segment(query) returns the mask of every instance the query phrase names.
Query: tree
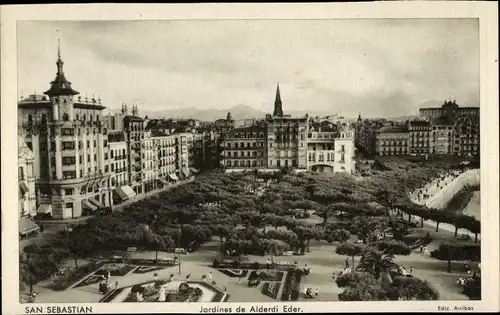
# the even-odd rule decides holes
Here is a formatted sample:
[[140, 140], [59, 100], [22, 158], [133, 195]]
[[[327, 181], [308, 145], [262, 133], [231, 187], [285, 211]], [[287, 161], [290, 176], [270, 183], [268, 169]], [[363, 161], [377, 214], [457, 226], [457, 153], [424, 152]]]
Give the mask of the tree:
[[349, 231], [345, 229], [340, 229], [333, 231], [334, 239], [342, 243], [346, 243], [350, 238], [350, 236], [351, 236]]
[[55, 256], [51, 247], [39, 247], [35, 245], [29, 245], [25, 247], [20, 255], [20, 281], [29, 286], [30, 292], [30, 296], [33, 292], [33, 288], [37, 283], [46, 279], [55, 273], [56, 273], [59, 266], [61, 257]]
[[478, 239], [478, 234], [481, 233], [481, 222], [474, 218], [470, 221], [467, 226], [467, 229], [471, 232], [475, 234], [475, 237], [474, 242], [477, 243]]
[[158, 261], [158, 253], [159, 251], [163, 251], [174, 246], [174, 242], [172, 239], [169, 235], [165, 235], [161, 236], [157, 234], [149, 232], [145, 235], [145, 239], [143, 241], [143, 245], [146, 249], [155, 251], [155, 261]]
[[366, 285], [372, 285], [377, 283], [377, 281], [371, 273], [365, 272], [347, 272], [336, 278], [335, 281], [337, 285], [339, 288], [354, 287], [359, 283], [362, 283]]
[[357, 269], [363, 271], [369, 272], [373, 274], [377, 280], [379, 279], [382, 273], [386, 273], [392, 270], [397, 266], [394, 260], [394, 256], [391, 254], [386, 254], [382, 252], [372, 249], [366, 250], [359, 263]]
[[454, 233], [454, 237], [457, 237], [458, 235], [458, 230], [461, 228], [466, 228], [470, 220], [470, 217], [465, 215], [457, 215], [452, 218], [452, 224], [454, 225], [455, 229]]
[[363, 240], [363, 243], [367, 244], [371, 238], [372, 235], [379, 231], [380, 227], [379, 221], [373, 217], [356, 217], [353, 222], [352, 228], [355, 234]]
[[415, 277], [395, 277], [392, 282], [390, 287], [386, 291], [388, 296], [390, 300], [439, 300], [439, 294], [437, 290], [427, 281], [423, 281]]
[[451, 221], [451, 219], [450, 215], [439, 210], [434, 210], [430, 212], [430, 219], [436, 222], [436, 230], [434, 231], [438, 232], [439, 230], [439, 224], [444, 222], [447, 223]]
[[82, 233], [82, 229], [75, 228], [72, 230], [66, 232], [68, 236], [68, 241], [67, 245], [69, 251], [73, 257], [75, 264], [75, 268], [78, 268], [78, 258], [86, 258], [92, 255], [95, 251], [95, 244], [92, 242], [93, 238], [87, 237], [87, 233]]
[[[355, 284], [348, 285], [344, 291], [338, 295], [340, 301], [380, 301], [387, 300], [386, 294], [382, 286], [379, 282], [373, 282], [370, 280], [366, 281], [362, 281], [353, 283]], [[366, 277], [362, 280], [368, 279]]]
[[226, 225], [220, 224], [215, 227], [216, 234], [220, 237], [221, 244], [220, 247], [220, 251], [223, 252], [224, 248], [224, 238], [225, 238], [230, 234], [230, 230], [228, 226]]
[[464, 294], [472, 300], [481, 300], [481, 276], [477, 277], [478, 278], [468, 280], [463, 288], [462, 293]]
[[406, 256], [410, 254], [411, 252], [411, 248], [403, 242], [394, 240], [385, 240], [381, 241], [378, 241], [372, 244], [375, 247], [379, 250], [387, 254], [398, 255], [402, 255]]
[[452, 271], [452, 261], [459, 261], [468, 260], [479, 261], [480, 257], [481, 248], [479, 244], [462, 245], [460, 244], [441, 244], [438, 249], [431, 252], [431, 256], [437, 259], [447, 261], [448, 264], [447, 271], [450, 272]]
[[353, 244], [345, 243], [335, 249], [335, 252], [340, 255], [343, 255], [348, 256], [352, 258], [352, 266], [354, 269], [355, 265], [355, 256], [360, 256], [363, 254], [364, 250], [363, 246]]

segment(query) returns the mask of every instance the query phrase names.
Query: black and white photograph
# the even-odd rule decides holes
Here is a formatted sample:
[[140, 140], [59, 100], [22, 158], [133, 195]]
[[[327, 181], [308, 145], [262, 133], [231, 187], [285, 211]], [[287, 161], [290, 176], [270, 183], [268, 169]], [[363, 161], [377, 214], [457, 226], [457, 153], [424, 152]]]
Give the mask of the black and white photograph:
[[[491, 256], [480, 249], [485, 229], [480, 220], [498, 220], [498, 209], [485, 205], [486, 189], [497, 191], [498, 187], [485, 187], [484, 153], [493, 144], [484, 142], [484, 94], [480, 18], [423, 18], [393, 18], [265, 19], [170, 19], [18, 20], [15, 25], [17, 87], [10, 85], [17, 98], [17, 131], [17, 183], [1, 182], [12, 191], [9, 210], [19, 233], [10, 242], [18, 242], [18, 286], [12, 287], [25, 313], [45, 312], [43, 304], [60, 305], [59, 313], [65, 313], [64, 305], [130, 303], [176, 305], [197, 302], [194, 313], [236, 313], [236, 304], [249, 303], [244, 312], [302, 312], [315, 302], [377, 301], [442, 301], [442, 311], [473, 311], [472, 303], [486, 299], [484, 281], [491, 276], [482, 264]], [[74, 306], [73, 312], [90, 313], [86, 306]], [[8, 167], [14, 169], [14, 154]], [[497, 217], [485, 215], [487, 208]]]

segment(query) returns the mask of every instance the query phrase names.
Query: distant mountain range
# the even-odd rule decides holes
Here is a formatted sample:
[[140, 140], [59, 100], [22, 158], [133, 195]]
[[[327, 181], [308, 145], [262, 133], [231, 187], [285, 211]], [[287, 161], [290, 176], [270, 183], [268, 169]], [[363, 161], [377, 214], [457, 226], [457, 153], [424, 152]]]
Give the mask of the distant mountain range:
[[[227, 109], [199, 109], [192, 107], [154, 111], [150, 110], [140, 110], [139, 114], [142, 117], [148, 116], [148, 118], [190, 118], [202, 121], [216, 121], [214, 120], [225, 118], [228, 112], [230, 112], [234, 120], [254, 118], [264, 118], [267, 113], [246, 105], [237, 105]], [[418, 113], [418, 109], [424, 107], [440, 107], [444, 101], [431, 100], [417, 105], [411, 109], [411, 112]], [[394, 117], [379, 117], [390, 120], [399, 121], [410, 120], [416, 118], [417, 114], [413, 115]], [[320, 112], [309, 112], [309, 115], [322, 117], [335, 114], [336, 113], [319, 111]], [[305, 115], [307, 111], [288, 111], [284, 114], [295, 116], [301, 116]], [[120, 112], [120, 109], [111, 109], [112, 114]], [[358, 117], [346, 117], [350, 120], [354, 120]], [[365, 118], [376, 118], [374, 117], [362, 117]]]

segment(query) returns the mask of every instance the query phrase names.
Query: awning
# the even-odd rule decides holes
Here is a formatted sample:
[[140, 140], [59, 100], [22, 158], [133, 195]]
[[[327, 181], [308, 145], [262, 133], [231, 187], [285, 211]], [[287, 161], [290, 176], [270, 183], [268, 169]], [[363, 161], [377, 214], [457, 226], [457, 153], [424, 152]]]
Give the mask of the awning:
[[168, 185], [169, 184], [166, 180], [162, 178], [158, 178], [158, 181], [162, 183], [164, 185]]
[[189, 169], [187, 167], [183, 167], [182, 170], [182, 172], [185, 177], [189, 177], [190, 175]]
[[189, 168], [192, 173], [199, 173], [199, 170], [195, 169], [197, 168], [191, 167]]
[[21, 218], [19, 221], [19, 232], [22, 236], [23, 235], [39, 230], [39, 227], [33, 221], [28, 218]]
[[172, 180], [177, 181], [180, 179], [175, 175], [177, 174], [169, 174], [169, 176]]
[[26, 183], [24, 182], [26, 181], [21, 181], [19, 184], [21, 190], [23, 194], [23, 195], [29, 192], [29, 189]]
[[97, 210], [97, 207], [91, 203], [87, 200], [82, 200], [82, 204], [84, 208], [94, 211]]
[[94, 205], [99, 208], [104, 208], [104, 205], [95, 199], [96, 198], [91, 197], [90, 199], [89, 197], [89, 201]]
[[37, 213], [46, 214], [50, 214], [52, 211], [51, 204], [42, 204], [38, 207], [37, 212]]
[[126, 200], [135, 196], [135, 192], [128, 186], [124, 185], [126, 186], [122, 186], [115, 188], [115, 192], [118, 194], [121, 199]]
[[129, 198], [136, 196], [136, 194], [134, 190], [129, 186], [127, 185], [123, 185], [125, 186], [121, 186], [121, 189], [126, 193]]

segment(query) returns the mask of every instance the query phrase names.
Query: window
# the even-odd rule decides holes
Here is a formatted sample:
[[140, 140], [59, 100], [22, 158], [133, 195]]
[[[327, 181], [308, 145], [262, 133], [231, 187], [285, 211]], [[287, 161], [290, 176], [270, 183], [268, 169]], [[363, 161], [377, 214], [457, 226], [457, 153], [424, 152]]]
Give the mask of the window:
[[[91, 156], [89, 155], [87, 155], [87, 162], [90, 162], [91, 160]], [[90, 173], [90, 168], [89, 171]]]
[[21, 167], [19, 167], [18, 170], [18, 174], [19, 180], [24, 180], [24, 169]]
[[61, 134], [64, 135], [73, 136], [74, 134], [74, 129], [72, 128], [61, 128]]
[[71, 188], [66, 188], [68, 189], [64, 189], [64, 193], [66, 196], [71, 195], [73, 195], [73, 189]]
[[281, 167], [281, 160], [277, 160], [277, 167]]
[[110, 150], [110, 158], [114, 158], [114, 150]]
[[47, 121], [46, 114], [42, 114], [42, 124], [45, 125]]
[[31, 125], [32, 125], [33, 121], [33, 117], [30, 113], [28, 116], [28, 124]]
[[69, 119], [69, 115], [66, 113], [64, 113], [63, 116], [63, 121], [68, 121]]
[[104, 171], [105, 171], [106, 174], [109, 170], [108, 165], [105, 165]]
[[76, 172], [74, 171], [63, 171], [63, 178], [66, 179], [76, 178]]
[[71, 141], [63, 141], [62, 144], [63, 150], [74, 150], [75, 148], [75, 143]]
[[97, 161], [97, 156], [98, 155], [94, 154], [94, 161]]
[[97, 145], [97, 144], [96, 140], [93, 140], [93, 146], [96, 147]]
[[103, 145], [105, 147], [109, 146], [108, 145], [108, 141], [106, 139], [102, 142], [104, 142]]
[[228, 167], [232, 166], [231, 165], [231, 161], [228, 161], [227, 164]]
[[67, 202], [66, 204], [66, 208], [74, 209], [73, 208], [73, 203], [71, 202]]
[[62, 157], [62, 164], [65, 165], [74, 165], [76, 162], [76, 158], [74, 157]]
[[79, 120], [79, 114], [76, 114], [75, 118], [76, 116], [76, 120]]
[[104, 153], [104, 159], [107, 160], [108, 158], [108, 153]]

